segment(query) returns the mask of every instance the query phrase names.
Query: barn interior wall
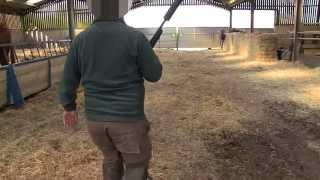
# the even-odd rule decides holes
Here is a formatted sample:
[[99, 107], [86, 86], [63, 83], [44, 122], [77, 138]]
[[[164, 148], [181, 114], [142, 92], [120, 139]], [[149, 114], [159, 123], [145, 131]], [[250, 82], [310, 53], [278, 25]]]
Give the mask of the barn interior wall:
[[[46, 4], [36, 11], [31, 11], [23, 17], [21, 17], [14, 15], [6, 15], [6, 19], [9, 30], [12, 36], [12, 42], [36, 41], [48, 39], [49, 40], [59, 40], [68, 38], [68, 34], [67, 32], [68, 28], [66, 6], [66, 1], [64, 0], [58, 2]], [[259, 29], [258, 32], [273, 32], [284, 33], [292, 31], [293, 27], [293, 22], [294, 6], [293, 1], [274, 1], [270, 2], [266, 0], [256, 0], [256, 8], [260, 10], [276, 10], [277, 14], [276, 27], [274, 30], [270, 29]], [[310, 30], [312, 31], [320, 29], [319, 18], [319, 14], [320, 0], [305, 0], [302, 21], [305, 25], [302, 30]], [[74, 0], [75, 14], [75, 25], [77, 32], [81, 31], [93, 22], [93, 16], [89, 11], [85, 1], [79, 0]], [[154, 0], [144, 4], [146, 6], [155, 6], [168, 5], [172, 3], [172, 0], [164, 1], [166, 0]], [[205, 5], [209, 3], [204, 1], [192, 0], [184, 1], [184, 5]], [[235, 9], [239, 9], [246, 10], [250, 9], [251, 5], [248, 1], [235, 6]], [[215, 29], [209, 30], [204, 30], [208, 32], [206, 36], [210, 38], [211, 31], [216, 31]], [[152, 29], [146, 31], [146, 35], [150, 36]], [[211, 4], [219, 7], [222, 5], [218, 3]], [[183, 42], [182, 46], [183, 46], [189, 42]], [[185, 41], [186, 38], [182, 37], [182, 41]], [[172, 34], [169, 28], [167, 32]], [[163, 37], [170, 39], [172, 37]], [[247, 28], [242, 30], [247, 31]], [[141, 30], [145, 32], [145, 29]]]

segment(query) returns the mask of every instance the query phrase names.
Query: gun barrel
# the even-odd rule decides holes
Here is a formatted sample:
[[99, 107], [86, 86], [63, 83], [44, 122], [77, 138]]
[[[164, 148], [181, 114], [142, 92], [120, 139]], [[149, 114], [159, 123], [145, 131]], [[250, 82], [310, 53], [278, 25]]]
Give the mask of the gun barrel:
[[166, 21], [169, 21], [179, 6], [181, 4], [183, 0], [175, 0], [174, 2], [169, 9], [166, 14], [164, 18]]
[[152, 47], [155, 47], [156, 44], [160, 38], [163, 32], [162, 27], [160, 27], [155, 34], [151, 40], [150, 43]]
[[162, 29], [166, 21], [169, 21], [179, 6], [182, 2], [184, 0], [175, 0], [174, 2], [169, 9], [164, 17], [164, 20], [160, 26], [157, 31], [154, 35], [150, 41], [151, 46], [153, 47], [155, 46], [157, 42], [160, 38], [163, 32], [163, 30]]

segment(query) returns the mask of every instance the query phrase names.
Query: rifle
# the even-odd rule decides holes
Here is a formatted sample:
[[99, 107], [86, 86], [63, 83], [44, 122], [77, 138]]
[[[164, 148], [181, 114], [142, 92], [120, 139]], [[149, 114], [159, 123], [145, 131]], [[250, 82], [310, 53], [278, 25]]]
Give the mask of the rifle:
[[150, 41], [151, 46], [154, 47], [160, 38], [163, 33], [163, 27], [166, 22], [169, 21], [179, 6], [182, 2], [184, 0], [175, 0], [167, 12], [164, 17], [164, 19], [162, 23]]

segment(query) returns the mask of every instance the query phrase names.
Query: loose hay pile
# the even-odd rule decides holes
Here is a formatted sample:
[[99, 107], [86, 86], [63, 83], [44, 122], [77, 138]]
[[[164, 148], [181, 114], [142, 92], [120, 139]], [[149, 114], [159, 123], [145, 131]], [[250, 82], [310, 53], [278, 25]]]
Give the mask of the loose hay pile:
[[[159, 84], [147, 84], [146, 111], [152, 126], [152, 132], [154, 152], [150, 171], [155, 180], [161, 179], [166, 180], [216, 180], [243, 179], [247, 180], [266, 179], [264, 180], [281, 179], [299, 180], [304, 179], [316, 179], [320, 176], [318, 170], [320, 166], [319, 154], [320, 144], [319, 140], [320, 136], [320, 115], [318, 106], [320, 101], [312, 90], [305, 90], [303, 94], [299, 94], [295, 89], [317, 87], [320, 80], [315, 71], [284, 63], [267, 63], [241, 60], [240, 58], [231, 56], [224, 58], [211, 51], [207, 52], [178, 52], [159, 49], [158, 53], [164, 65], [164, 76]], [[69, 131], [64, 129], [61, 120], [62, 109], [58, 104], [56, 93], [57, 85], [54, 88], [28, 99], [26, 107], [22, 109], [9, 108], [0, 113], [0, 179], [94, 179], [101, 178], [101, 161], [102, 157], [90, 140], [86, 131], [83, 109], [83, 97], [81, 92], [79, 97], [81, 122], [75, 130]], [[301, 71], [304, 78], [313, 77], [308, 79], [286, 78], [287, 72], [274, 76], [269, 74], [287, 70], [294, 72]]]

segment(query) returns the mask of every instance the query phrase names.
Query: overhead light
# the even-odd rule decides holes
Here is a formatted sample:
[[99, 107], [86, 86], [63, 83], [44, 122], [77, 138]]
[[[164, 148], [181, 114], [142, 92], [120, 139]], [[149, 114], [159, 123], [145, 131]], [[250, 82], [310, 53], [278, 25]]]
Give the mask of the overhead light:
[[30, 4], [35, 4], [44, 0], [28, 0], [27, 3]]
[[35, 5], [32, 3], [37, 2], [42, 1], [40, 0], [30, 0], [26, 1], [18, 0], [5, 0], [5, 2], [12, 3], [24, 6], [24, 7], [33, 6]]

